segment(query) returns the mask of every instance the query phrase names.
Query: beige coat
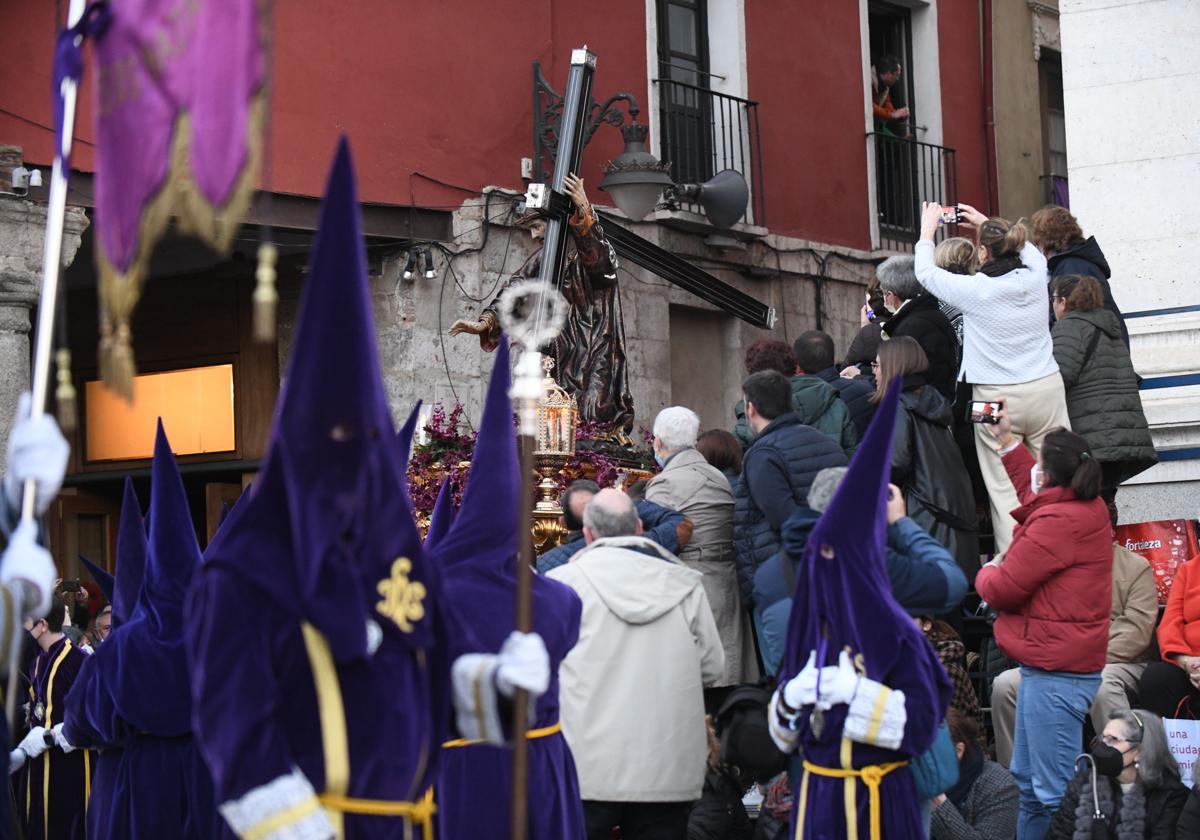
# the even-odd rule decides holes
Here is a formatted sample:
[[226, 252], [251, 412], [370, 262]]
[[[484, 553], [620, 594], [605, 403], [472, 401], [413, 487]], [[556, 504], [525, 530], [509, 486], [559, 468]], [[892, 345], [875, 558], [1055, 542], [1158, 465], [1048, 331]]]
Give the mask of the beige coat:
[[[706, 771], [707, 742], [702, 690], [723, 672], [724, 656], [699, 573], [687, 568], [665, 549], [640, 536], [600, 539], [546, 575], [573, 588], [583, 603], [579, 641], [560, 665], [560, 717], [565, 737], [573, 753], [583, 800], [646, 802], [681, 802], [699, 799]], [[655, 557], [629, 547], [657, 552]]]
[[1158, 600], [1153, 571], [1147, 560], [1119, 544], [1114, 543], [1112, 574], [1112, 609], [1107, 658], [1107, 663], [1138, 663], [1150, 661], [1147, 655], [1158, 617]]
[[739, 597], [733, 543], [734, 497], [726, 476], [709, 464], [697, 450], [690, 448], [679, 451], [669, 458], [662, 472], [647, 484], [645, 496], [648, 501], [683, 513], [693, 523], [693, 531], [687, 546], [680, 551], [679, 558], [690, 567], [702, 573], [704, 586], [722, 642], [725, 655], [725, 670], [715, 685], [724, 686], [758, 680], [758, 668], [748, 614], [743, 610]]

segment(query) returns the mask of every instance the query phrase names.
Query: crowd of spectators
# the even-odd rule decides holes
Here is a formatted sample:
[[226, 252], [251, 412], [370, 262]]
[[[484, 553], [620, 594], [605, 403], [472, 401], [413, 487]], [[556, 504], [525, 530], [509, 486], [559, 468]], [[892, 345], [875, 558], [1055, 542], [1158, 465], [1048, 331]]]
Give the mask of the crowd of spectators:
[[[886, 570], [893, 597], [925, 633], [956, 688], [947, 721], [958, 760], [958, 782], [925, 803], [929, 836], [940, 839], [1082, 837], [1098, 802], [1108, 821], [1105, 837], [1172, 837], [1200, 821], [1200, 793], [1189, 794], [1167, 746], [1163, 718], [1200, 716], [1200, 558], [1180, 568], [1161, 625], [1153, 572], [1146, 560], [1114, 541], [1116, 488], [1156, 462], [1120, 311], [1112, 298], [1107, 261], [1068, 210], [1051, 206], [1016, 224], [959, 205], [960, 219], [975, 235], [938, 238], [944, 207], [926, 205], [915, 255], [890, 257], [878, 266], [862, 307], [860, 329], [839, 357], [833, 337], [819, 330], [804, 331], [791, 344], [765, 338], [744, 353], [745, 377], [730, 429], [701, 430], [698, 415], [683, 406], [665, 408], [654, 422], [654, 453], [662, 472], [649, 481], [628, 535], [644, 532], [699, 576], [725, 657], [720, 675], [704, 680], [710, 735], [704, 807], [696, 806], [688, 838], [749, 837], [749, 827], [728, 790], [749, 789], [744, 802], [759, 813], [759, 837], [786, 836], [792, 791], [786, 772], [774, 776], [750, 759], [756, 732], [737, 711], [748, 707], [750, 686], [774, 689], [783, 655], [799, 558], [887, 390], [900, 388], [887, 513]], [[579, 532], [585, 504], [598, 488], [576, 484], [562, 498], [567, 526]], [[990, 652], [967, 648], [961, 634], [966, 620], [992, 622], [995, 643]], [[573, 534], [571, 542], [542, 556], [539, 569], [566, 562], [587, 538]], [[623, 549], [663, 562], [641, 537]]]

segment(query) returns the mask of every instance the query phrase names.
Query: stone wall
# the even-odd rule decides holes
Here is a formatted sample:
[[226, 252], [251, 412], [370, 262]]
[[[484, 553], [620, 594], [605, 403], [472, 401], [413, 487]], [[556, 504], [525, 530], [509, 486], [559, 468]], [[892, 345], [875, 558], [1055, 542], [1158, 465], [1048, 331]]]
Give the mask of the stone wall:
[[[705, 245], [702, 235], [673, 230], [658, 222], [633, 225], [635, 232], [705, 268], [714, 275], [776, 308], [778, 320], [774, 331], [760, 330], [733, 318], [626, 260], [618, 275], [637, 424], [649, 428], [657, 411], [674, 402], [674, 393], [704, 396], [705, 405], [694, 405], [708, 426], [733, 427], [732, 406], [740, 396], [743, 350], [756, 339], [773, 335], [790, 342], [802, 331], [816, 327], [817, 289], [822, 286], [823, 324], [842, 352], [856, 333], [864, 286], [874, 270], [866, 254], [773, 235], [749, 245], [746, 251], [723, 252]], [[435, 248], [438, 277], [403, 280], [404, 251], [383, 260], [382, 273], [371, 280], [382, 365], [395, 422], [401, 423], [417, 399], [452, 406], [456, 400], [465, 404], [470, 422], [477, 421], [491, 362], [472, 335], [449, 337], [446, 332], [455, 319], [475, 317], [495, 293], [500, 283], [518, 269], [535, 247], [527, 233], [509, 224], [510, 192], [493, 190], [484, 198], [467, 202], [455, 215], [455, 240], [448, 247], [458, 253], [449, 260]], [[280, 336], [281, 365], [286, 360], [299, 292], [297, 283], [282, 288]], [[672, 331], [673, 321], [686, 343], [718, 342], [719, 353], [702, 348], [721, 362], [720, 370], [697, 371], [688, 366], [692, 353]], [[827, 277], [820, 278], [823, 259]]]
[[[1117, 302], [1125, 313], [1200, 305], [1194, 255], [1200, 246], [1200, 220], [1194, 210], [1194, 190], [1200, 170], [1200, 115], [1178, 86], [1191, 73], [1195, 45], [1200, 37], [1200, 10], [1192, 0], [1061, 0], [1060, 11], [1072, 209], [1088, 234], [1096, 236], [1113, 270], [1112, 289]], [[1200, 311], [1164, 313], [1127, 319], [1135, 368], [1148, 379], [1200, 372]], [[1162, 462], [1123, 487], [1117, 497], [1123, 523], [1200, 515], [1200, 458]], [[1200, 450], [1200, 386], [1142, 390], [1143, 404], [1159, 449]]]

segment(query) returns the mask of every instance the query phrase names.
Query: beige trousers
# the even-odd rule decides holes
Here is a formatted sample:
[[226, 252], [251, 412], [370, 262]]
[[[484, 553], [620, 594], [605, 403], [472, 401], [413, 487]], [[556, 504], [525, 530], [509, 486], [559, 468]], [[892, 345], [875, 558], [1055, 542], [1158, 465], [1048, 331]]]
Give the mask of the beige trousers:
[[[1111, 712], [1130, 708], [1127, 690], [1136, 694], [1138, 684], [1147, 663], [1110, 663], [1103, 667], [1101, 683], [1090, 709], [1090, 716], [1096, 733], [1102, 732]], [[1000, 673], [993, 682], [991, 697], [991, 713], [994, 731], [997, 762], [1007, 768], [1010, 764], [1013, 750], [1017, 693], [1021, 682], [1019, 668], [1013, 668]]]
[[[1058, 428], [1071, 429], [1061, 374], [1056, 373], [1034, 381], [1012, 385], [973, 385], [973, 399], [981, 401], [1003, 401], [1016, 439], [1023, 441], [1035, 459], [1039, 456], [1042, 441], [1048, 433]], [[997, 554], [1002, 554], [1010, 544], [1015, 524], [1010, 512], [1019, 506], [1017, 495], [1001, 460], [998, 443], [985, 424], [975, 424], [975, 441], [979, 464], [988, 493]]]

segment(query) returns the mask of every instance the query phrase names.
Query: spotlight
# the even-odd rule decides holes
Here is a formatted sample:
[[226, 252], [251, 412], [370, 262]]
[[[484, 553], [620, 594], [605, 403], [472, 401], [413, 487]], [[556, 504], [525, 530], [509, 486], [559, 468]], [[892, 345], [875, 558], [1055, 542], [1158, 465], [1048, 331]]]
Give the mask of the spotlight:
[[418, 250], [415, 247], [409, 250], [406, 263], [402, 275], [403, 279], [409, 280], [413, 279], [417, 269]]
[[426, 247], [423, 252], [424, 264], [424, 277], [427, 279], [434, 279], [437, 273], [435, 269], [433, 254], [431, 247]]

